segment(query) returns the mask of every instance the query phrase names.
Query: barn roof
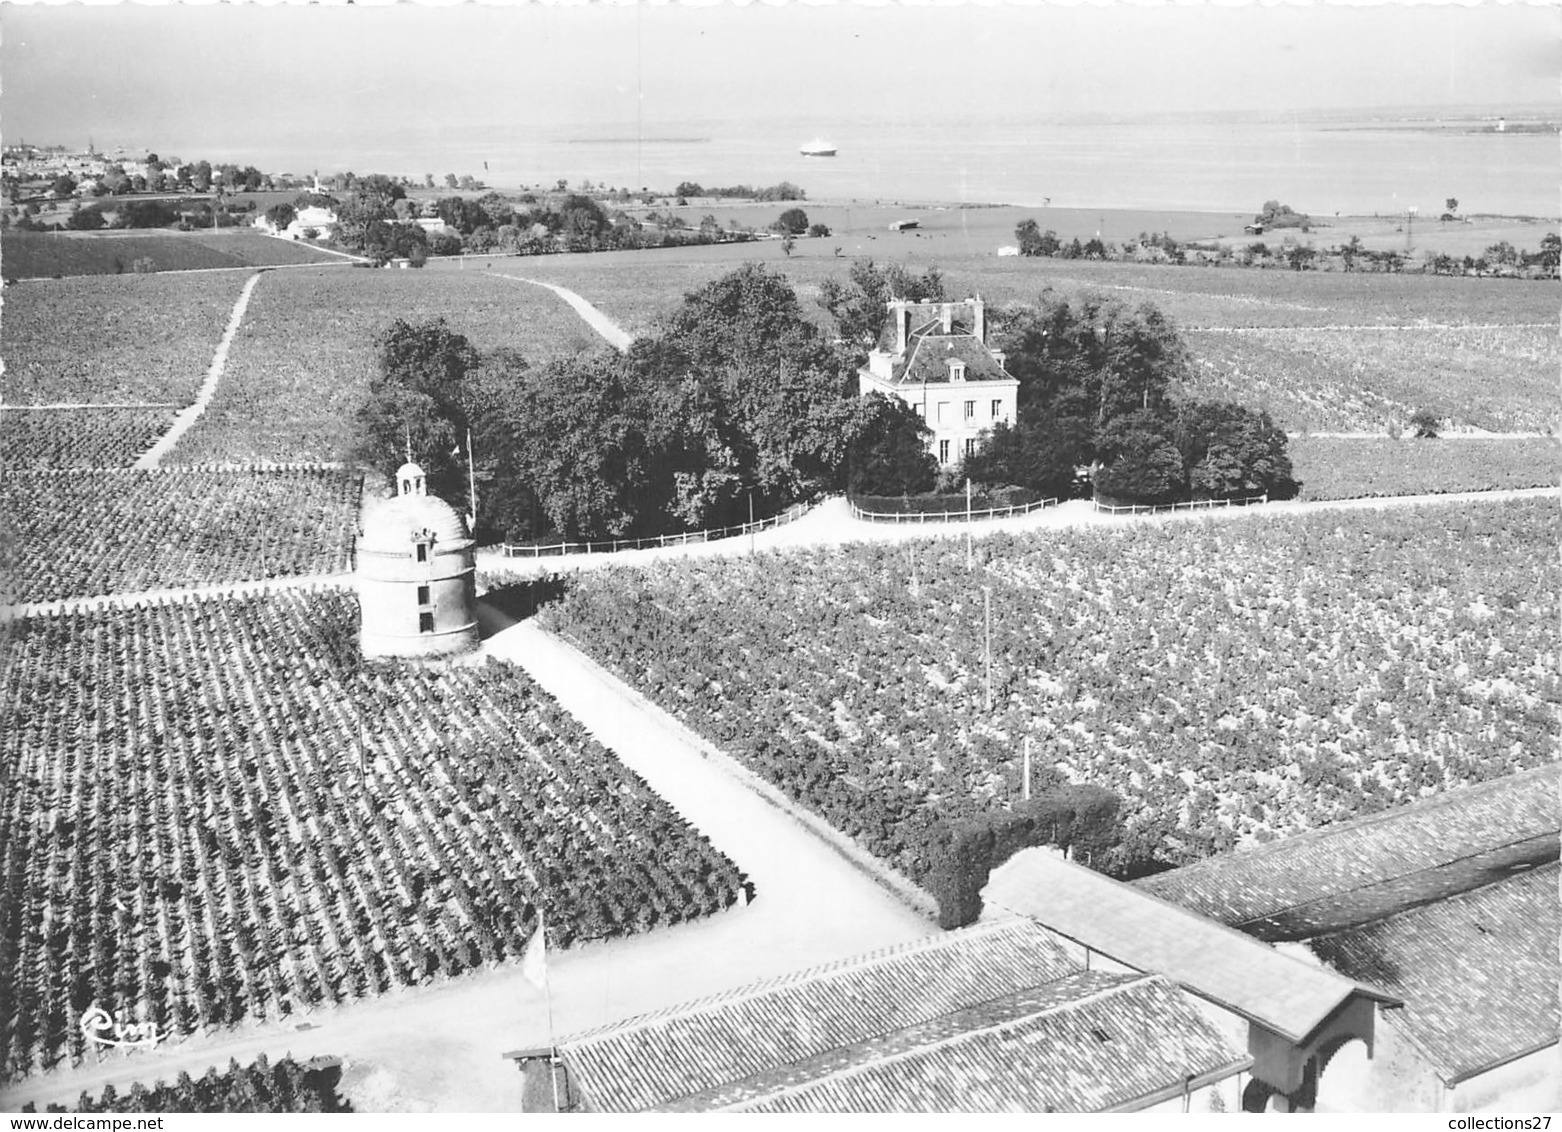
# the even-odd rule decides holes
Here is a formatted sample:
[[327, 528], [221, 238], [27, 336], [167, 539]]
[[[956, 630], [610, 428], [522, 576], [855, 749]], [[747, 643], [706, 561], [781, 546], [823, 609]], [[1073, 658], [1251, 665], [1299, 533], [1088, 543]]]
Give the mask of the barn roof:
[[1418, 904], [1490, 883], [1514, 869], [1557, 859], [1562, 764], [1553, 763], [1480, 784], [1447, 792], [1407, 805], [1210, 859], [1136, 882], [1139, 889], [1271, 942], [1300, 939], [1364, 923]]
[[1558, 893], [1559, 865], [1554, 862], [1503, 881], [1311, 941], [1308, 946], [1326, 963], [1350, 977], [1373, 981], [1405, 999], [1404, 1010], [1386, 1012], [1385, 1019], [1408, 1035], [1449, 1086], [1526, 1054], [1559, 1042], [1559, 982], [1562, 976], [1557, 943], [1562, 926]]
[[1182, 1083], [1190, 1075], [1229, 1075], [1248, 1065], [1177, 990], [1160, 980], [1080, 971], [1053, 936], [1028, 921], [1007, 919], [752, 985], [577, 1036], [560, 1043], [565, 1061], [589, 1108], [602, 1111], [745, 1109], [780, 1111], [879, 1111], [921, 1108], [1005, 1109], [1112, 1107]]
[[1266, 944], [1132, 887], [1041, 852], [1026, 850], [995, 870], [983, 895], [984, 904], [1032, 918], [1052, 930], [1136, 970], [1161, 973], [1192, 992], [1300, 1045], [1355, 995], [1393, 1004], [1393, 996], [1282, 954]]

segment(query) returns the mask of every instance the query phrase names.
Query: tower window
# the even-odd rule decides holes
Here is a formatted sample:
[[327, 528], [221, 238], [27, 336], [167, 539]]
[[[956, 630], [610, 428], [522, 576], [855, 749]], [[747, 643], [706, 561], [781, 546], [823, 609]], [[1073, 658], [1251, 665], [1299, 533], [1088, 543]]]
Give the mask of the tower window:
[[429, 585], [420, 585], [417, 589], [417, 598], [419, 606], [429, 605], [431, 598]]
[[434, 630], [434, 615], [430, 612], [424, 612], [419, 614], [419, 633], [432, 633]]
[[420, 542], [416, 544], [416, 560], [421, 563], [428, 562], [428, 544]]

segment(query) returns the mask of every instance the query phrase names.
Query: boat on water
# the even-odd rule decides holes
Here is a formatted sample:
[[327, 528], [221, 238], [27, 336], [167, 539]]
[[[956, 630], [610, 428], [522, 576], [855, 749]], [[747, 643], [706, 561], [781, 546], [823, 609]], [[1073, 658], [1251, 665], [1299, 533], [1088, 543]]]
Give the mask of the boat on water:
[[816, 138], [816, 139], [801, 146], [800, 153], [804, 156], [814, 156], [818, 157], [835, 156], [837, 152], [837, 148], [834, 144], [824, 140]]

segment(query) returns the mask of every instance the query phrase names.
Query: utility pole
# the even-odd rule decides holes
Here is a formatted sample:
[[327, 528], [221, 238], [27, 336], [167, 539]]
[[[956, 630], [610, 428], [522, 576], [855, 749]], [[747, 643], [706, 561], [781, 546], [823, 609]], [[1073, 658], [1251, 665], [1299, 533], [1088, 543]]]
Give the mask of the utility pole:
[[750, 550], [752, 555], [755, 551], [755, 538], [754, 517], [752, 495], [752, 489], [750, 488], [747, 493], [748, 503], [748, 519], [751, 544]]
[[1029, 801], [1031, 797], [1031, 739], [1028, 735], [1023, 740], [1022, 800]]

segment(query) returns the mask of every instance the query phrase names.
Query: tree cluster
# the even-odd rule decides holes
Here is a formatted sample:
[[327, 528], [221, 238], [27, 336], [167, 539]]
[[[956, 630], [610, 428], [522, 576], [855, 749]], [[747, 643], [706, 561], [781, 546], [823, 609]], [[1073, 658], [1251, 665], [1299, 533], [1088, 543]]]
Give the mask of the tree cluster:
[[359, 417], [359, 456], [388, 473], [403, 461], [408, 440], [429, 474], [431, 490], [453, 501], [467, 498], [463, 458], [449, 456], [469, 426], [475, 442], [479, 534], [513, 539], [563, 536], [569, 539], [635, 537], [726, 525], [778, 510], [794, 502], [858, 483], [866, 490], [901, 490], [898, 474], [925, 474], [924, 425], [898, 400], [856, 396], [856, 355], [837, 348], [805, 317], [786, 278], [751, 264], [687, 295], [657, 333], [638, 340], [622, 355], [609, 350], [561, 359], [535, 369], [510, 350], [483, 356], [443, 322], [392, 325], [381, 344], [381, 372]]
[[1231, 498], [1265, 493], [1284, 498], [1296, 493], [1285, 435], [1266, 415], [1231, 404], [1198, 401], [1179, 389], [1189, 363], [1186, 347], [1166, 317], [1150, 303], [1133, 307], [1087, 295], [1074, 303], [1047, 291], [1036, 305], [1012, 312], [994, 341], [1006, 353], [1008, 371], [1019, 380], [1017, 423], [995, 427], [961, 471], [975, 483], [1019, 485], [1059, 498], [1071, 494], [1080, 468], [1091, 467], [1094, 490], [1101, 496], [1123, 502], [1164, 503], [1195, 498]]
[[935, 266], [920, 275], [897, 263], [880, 268], [869, 259], [853, 263], [844, 282], [832, 277], [821, 282], [819, 303], [836, 321], [842, 341], [863, 351], [871, 348], [877, 341], [888, 318], [887, 303], [893, 299], [921, 302], [941, 302], [947, 298], [941, 273]]

